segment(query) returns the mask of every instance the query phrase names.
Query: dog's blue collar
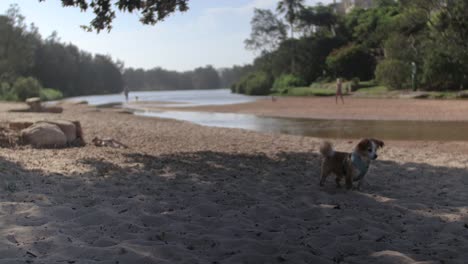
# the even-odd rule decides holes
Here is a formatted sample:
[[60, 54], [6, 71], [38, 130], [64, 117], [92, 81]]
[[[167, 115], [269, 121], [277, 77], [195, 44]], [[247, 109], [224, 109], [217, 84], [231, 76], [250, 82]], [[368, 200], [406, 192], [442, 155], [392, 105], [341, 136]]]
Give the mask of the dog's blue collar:
[[368, 164], [364, 163], [361, 158], [357, 153], [353, 152], [351, 155], [351, 160], [353, 164], [359, 171], [360, 172], [356, 179], [353, 180], [360, 180], [367, 172], [369, 168]]

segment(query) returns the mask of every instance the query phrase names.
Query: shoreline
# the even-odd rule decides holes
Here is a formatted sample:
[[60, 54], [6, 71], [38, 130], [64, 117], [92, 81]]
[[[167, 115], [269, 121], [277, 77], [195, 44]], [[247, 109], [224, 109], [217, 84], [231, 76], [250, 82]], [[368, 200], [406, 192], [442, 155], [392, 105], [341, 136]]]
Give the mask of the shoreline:
[[[334, 98], [327, 98], [279, 97], [275, 103], [268, 99], [261, 99], [254, 102], [237, 104], [204, 106], [173, 107], [157, 106], [147, 106], [152, 103], [145, 102], [145, 108], [134, 104], [139, 110], [156, 111], [179, 111], [224, 113], [249, 114], [259, 116], [316, 119], [351, 120], [377, 120], [400, 121], [468, 121], [468, 102], [465, 100], [395, 99], [371, 98], [345, 98], [345, 104], [335, 104]], [[132, 102], [128, 105], [132, 108]]]
[[[276, 263], [280, 260], [287, 263], [334, 263], [337, 258], [347, 263], [462, 263], [468, 258], [466, 229], [468, 216], [466, 191], [468, 154], [468, 142], [388, 142], [366, 176], [367, 183], [361, 192], [337, 189], [331, 176], [323, 189], [318, 187], [321, 159], [317, 151], [322, 139], [252, 132], [240, 129], [204, 127], [187, 122], [122, 114], [121, 109], [106, 109], [80, 105], [64, 104], [64, 112], [60, 114], [6, 112], [22, 105], [0, 103], [0, 121], [13, 120], [69, 119], [80, 121], [88, 144], [80, 148], [52, 149], [34, 149], [29, 147], [3, 148], [0, 155], [1, 180], [0, 206], [5, 212], [0, 217], [3, 224], [0, 239], [5, 263], [13, 263], [34, 260], [34, 262], [119, 263]], [[114, 138], [127, 145], [129, 149], [97, 147], [89, 143], [94, 136]], [[333, 140], [336, 150], [351, 151], [357, 140]]]

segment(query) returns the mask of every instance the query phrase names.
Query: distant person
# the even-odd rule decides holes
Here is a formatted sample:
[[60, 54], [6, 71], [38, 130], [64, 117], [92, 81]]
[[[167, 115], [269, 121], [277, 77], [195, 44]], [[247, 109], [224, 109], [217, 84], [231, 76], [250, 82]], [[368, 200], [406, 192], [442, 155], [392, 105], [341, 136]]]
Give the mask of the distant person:
[[125, 86], [124, 89], [124, 93], [126, 101], [127, 103], [129, 99], [129, 91], [127, 86]]
[[335, 97], [336, 101], [336, 105], [338, 102], [338, 97], [340, 97], [343, 104], [344, 104], [343, 93], [343, 89], [342, 85], [343, 86], [341, 78], [337, 78], [336, 87], [336, 93]]

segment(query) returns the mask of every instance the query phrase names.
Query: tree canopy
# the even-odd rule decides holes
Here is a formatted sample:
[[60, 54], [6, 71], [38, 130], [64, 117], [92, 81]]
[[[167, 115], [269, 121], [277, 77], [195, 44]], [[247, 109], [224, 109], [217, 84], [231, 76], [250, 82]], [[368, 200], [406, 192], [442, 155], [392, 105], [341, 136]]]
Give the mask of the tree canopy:
[[[149, 24], [153, 25], [163, 20], [176, 11], [183, 12], [188, 11], [188, 0], [113, 0], [61, 0], [63, 6], [79, 7], [83, 12], [91, 9], [95, 16], [88, 26], [84, 26], [85, 29], [90, 30], [95, 30], [98, 32], [105, 29], [111, 30], [112, 26], [112, 23], [116, 16], [116, 10], [132, 13], [133, 12], [138, 12], [141, 16], [140, 21], [144, 24]], [[46, 0], [38, 0], [42, 2]]]
[[251, 31], [250, 38], [245, 40], [245, 44], [247, 49], [255, 50], [259, 50], [263, 52], [269, 52], [277, 48], [280, 43], [286, 39], [287, 33], [286, 34], [287, 29], [286, 25], [279, 19], [275, 16], [271, 10], [259, 9], [254, 9], [254, 15], [251, 21]]

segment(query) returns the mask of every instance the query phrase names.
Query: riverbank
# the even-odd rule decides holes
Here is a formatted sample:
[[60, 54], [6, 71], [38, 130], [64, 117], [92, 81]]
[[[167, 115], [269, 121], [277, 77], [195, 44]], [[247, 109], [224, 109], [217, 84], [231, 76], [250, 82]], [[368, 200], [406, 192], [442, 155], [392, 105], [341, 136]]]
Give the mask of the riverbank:
[[180, 107], [166, 107], [155, 105], [145, 104], [145, 107], [138, 106], [147, 110], [203, 111], [208, 112], [252, 114], [262, 116], [302, 118], [323, 119], [362, 120], [415, 120], [438, 121], [468, 121], [468, 101], [464, 100], [442, 100], [394, 99], [386, 99], [364, 98], [345, 97], [345, 104], [335, 104], [335, 97], [276, 97], [275, 100], [267, 99], [263, 99], [248, 103], [212, 106]]
[[[3, 191], [0, 195], [1, 214], [0, 263], [36, 262], [41, 263], [240, 263], [412, 263], [419, 261], [429, 263], [463, 263], [468, 257], [466, 249], [468, 219], [466, 186], [468, 142], [388, 142], [371, 168], [363, 192], [337, 190], [331, 178], [323, 189], [318, 187], [320, 160], [317, 149], [321, 139], [257, 133], [244, 130], [204, 127], [185, 122], [129, 115], [117, 109], [100, 109], [83, 105], [65, 105], [63, 114], [11, 113], [6, 111], [21, 106], [1, 103], [0, 120], [26, 119], [31, 120], [64, 118], [81, 121], [87, 142], [96, 136], [114, 138], [129, 146], [129, 149], [100, 148], [90, 144], [80, 148], [38, 150], [25, 147], [2, 149], [0, 159]], [[337, 150], [350, 151], [357, 141], [336, 140]]]

